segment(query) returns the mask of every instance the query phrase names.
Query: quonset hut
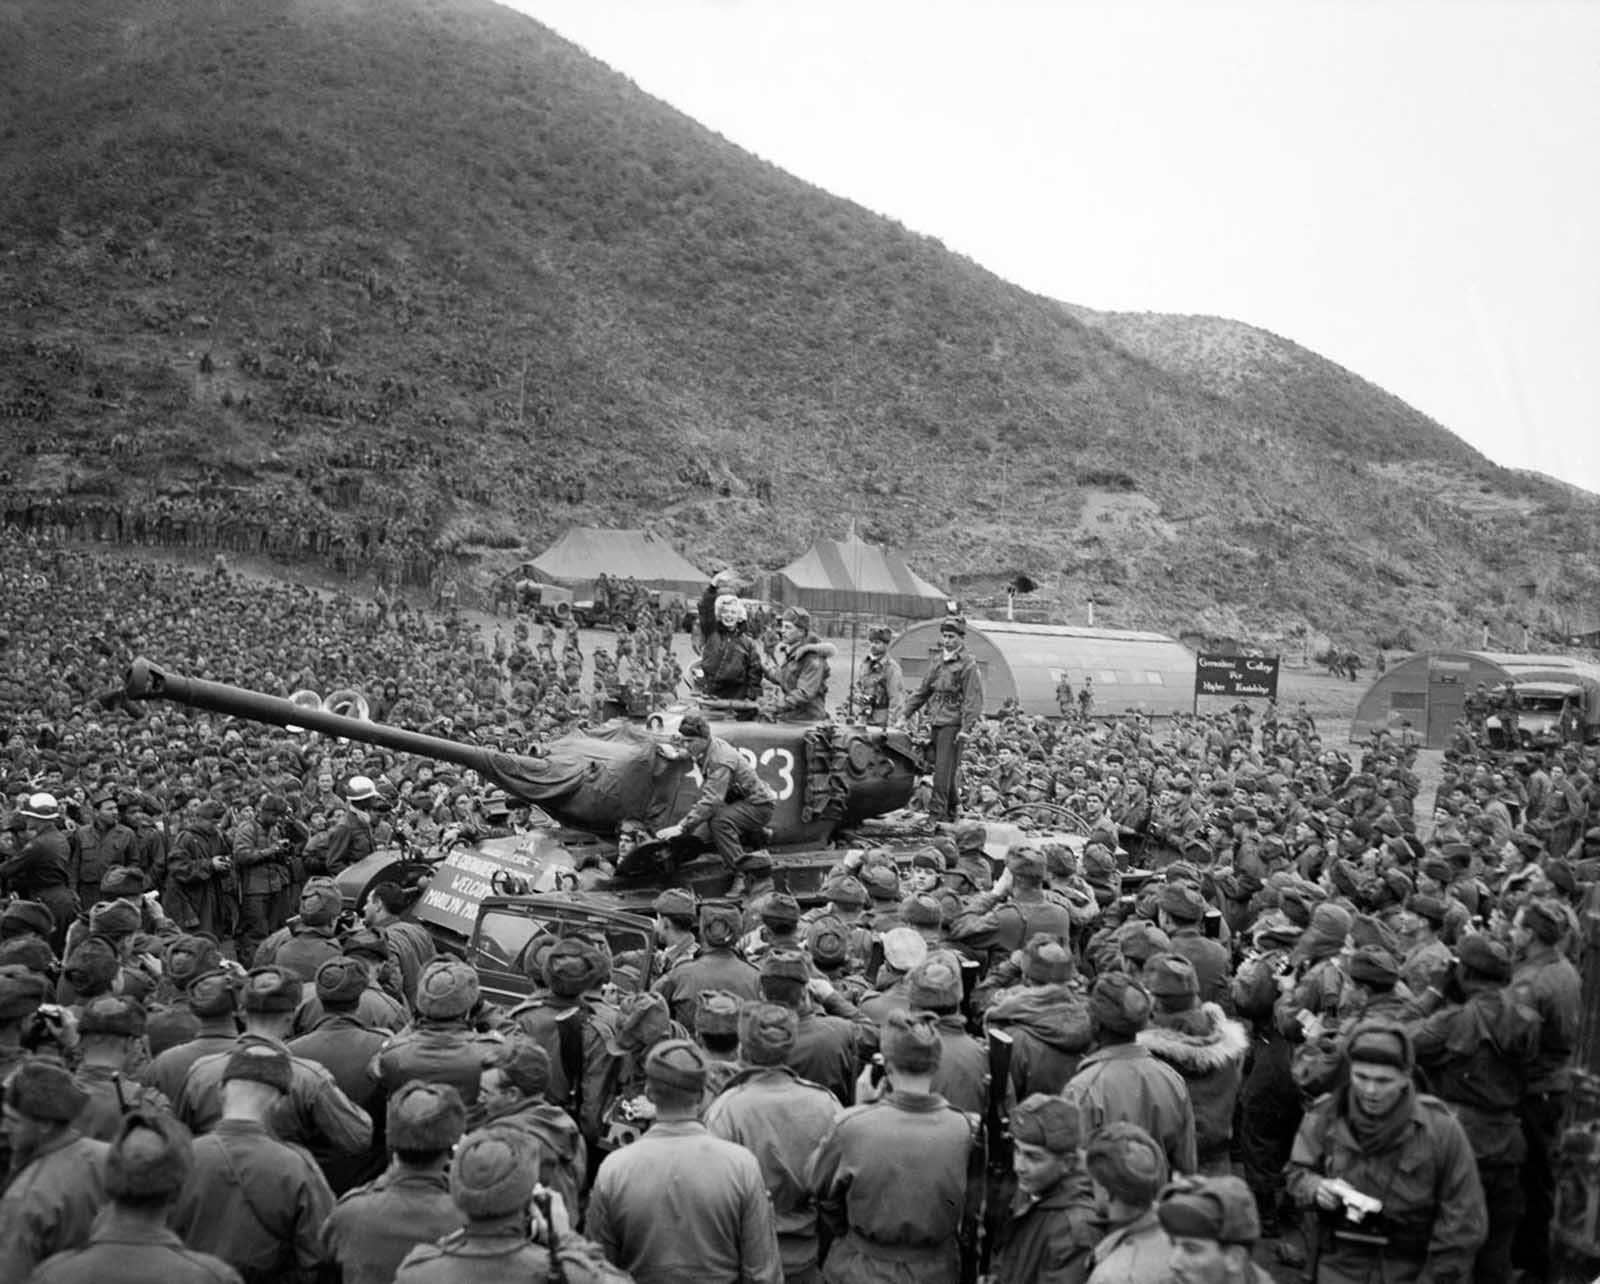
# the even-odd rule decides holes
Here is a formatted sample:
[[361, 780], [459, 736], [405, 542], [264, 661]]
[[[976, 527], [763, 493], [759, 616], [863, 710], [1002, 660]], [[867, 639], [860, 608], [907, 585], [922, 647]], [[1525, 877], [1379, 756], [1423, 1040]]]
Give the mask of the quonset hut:
[[[1464, 716], [1465, 697], [1481, 682], [1491, 690], [1513, 681], [1531, 705], [1541, 700], [1558, 699], [1561, 688], [1575, 692], [1590, 739], [1596, 722], [1600, 722], [1600, 665], [1577, 657], [1477, 651], [1432, 651], [1415, 653], [1394, 664], [1374, 681], [1360, 700], [1352, 726], [1352, 740], [1383, 730], [1398, 733], [1407, 721], [1429, 749], [1447, 747], [1456, 721]], [[1530, 707], [1523, 721], [1532, 726], [1537, 711]]]
[[[1195, 655], [1174, 638], [1154, 633], [1005, 621], [969, 620], [965, 643], [983, 675], [986, 713], [996, 713], [1009, 698], [1015, 698], [1025, 713], [1057, 716], [1056, 688], [1063, 674], [1077, 693], [1085, 676], [1093, 677], [1093, 715], [1108, 716], [1134, 710], [1158, 716], [1190, 712], [1194, 701]], [[911, 626], [891, 643], [890, 652], [901, 665], [909, 691], [917, 688], [938, 651], [938, 619]]]

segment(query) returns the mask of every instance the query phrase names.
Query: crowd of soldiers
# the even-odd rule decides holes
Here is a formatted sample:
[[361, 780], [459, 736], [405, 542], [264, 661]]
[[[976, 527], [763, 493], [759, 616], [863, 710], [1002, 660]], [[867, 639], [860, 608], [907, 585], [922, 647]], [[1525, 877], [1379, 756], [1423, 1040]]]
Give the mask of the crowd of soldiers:
[[[505, 667], [482, 636], [397, 606], [378, 622], [354, 603], [62, 550], [3, 533], [5, 838], [0, 844], [0, 1040], [6, 1183], [0, 1202], [0, 1279], [353, 1280], [922, 1281], [1236, 1281], [1265, 1279], [1260, 1261], [1325, 1282], [1548, 1280], [1556, 1141], [1571, 1098], [1580, 1004], [1578, 914], [1600, 869], [1600, 760], [1591, 747], [1521, 755], [1451, 750], [1435, 797], [1423, 798], [1413, 747], [1382, 737], [1350, 754], [1322, 740], [1305, 707], [1184, 718], [1003, 716], [964, 726], [948, 824], [926, 827], [912, 848], [845, 850], [811, 909], [766, 882], [757, 860], [744, 898], [703, 902], [675, 887], [657, 897], [654, 951], [617, 954], [600, 934], [548, 935], [520, 953], [527, 998], [501, 1005], [407, 913], [413, 891], [385, 883], [348, 908], [329, 876], [383, 840], [508, 831], [525, 820], [487, 806], [464, 774], [352, 745], [318, 744], [193, 713], [97, 708], [91, 698], [134, 652], [149, 650], [201, 674], [284, 693], [311, 681], [375, 691], [389, 716], [497, 744], [562, 724], [559, 703], [507, 707]], [[1079, 817], [1084, 837], [993, 845], [1000, 816]]]

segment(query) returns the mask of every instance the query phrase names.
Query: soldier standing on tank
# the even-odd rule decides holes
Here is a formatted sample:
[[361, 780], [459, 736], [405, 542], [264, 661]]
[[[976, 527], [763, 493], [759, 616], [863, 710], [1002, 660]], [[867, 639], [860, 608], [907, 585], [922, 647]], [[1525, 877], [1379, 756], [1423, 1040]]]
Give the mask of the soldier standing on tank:
[[885, 626], [875, 626], [868, 631], [868, 650], [855, 683], [855, 713], [869, 726], [887, 727], [897, 718], [905, 702], [905, 685], [900, 663], [888, 653], [893, 636], [892, 630]]
[[964, 648], [966, 620], [952, 615], [939, 624], [940, 654], [931, 664], [919, 689], [906, 700], [902, 715], [906, 720], [925, 707], [932, 734], [933, 788], [928, 814], [936, 822], [956, 819], [958, 804], [958, 777], [962, 746], [970, 738], [983, 714], [983, 685], [976, 661]]

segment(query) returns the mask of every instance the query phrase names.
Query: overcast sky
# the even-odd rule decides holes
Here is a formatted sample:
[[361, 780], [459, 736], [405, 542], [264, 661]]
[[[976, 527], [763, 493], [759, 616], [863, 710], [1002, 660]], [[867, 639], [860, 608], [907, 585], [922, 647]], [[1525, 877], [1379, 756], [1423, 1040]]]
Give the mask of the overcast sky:
[[1097, 309], [1217, 314], [1291, 338], [1393, 391], [1498, 461], [1600, 489], [1600, 3], [1541, 0], [1236, 0], [1034, 0], [509, 0], [711, 129], [806, 180], [903, 222], [1030, 290]]

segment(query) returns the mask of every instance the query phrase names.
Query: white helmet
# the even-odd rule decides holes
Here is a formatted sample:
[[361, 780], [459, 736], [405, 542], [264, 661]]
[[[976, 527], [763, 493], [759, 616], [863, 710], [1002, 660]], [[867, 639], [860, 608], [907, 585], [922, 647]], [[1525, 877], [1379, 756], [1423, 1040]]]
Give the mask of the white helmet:
[[38, 820], [51, 821], [60, 819], [60, 806], [54, 795], [46, 792], [38, 792], [29, 796], [25, 805], [19, 809], [19, 813], [25, 817]]
[[378, 791], [374, 783], [369, 777], [362, 775], [357, 775], [350, 778], [346, 787], [346, 797], [349, 802], [359, 802], [370, 801], [378, 797]]

